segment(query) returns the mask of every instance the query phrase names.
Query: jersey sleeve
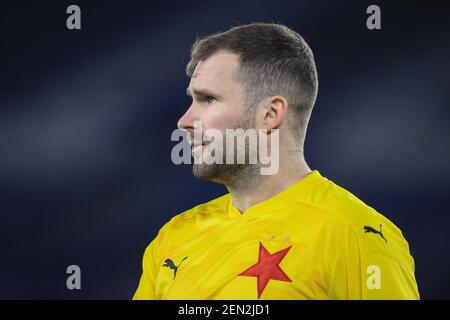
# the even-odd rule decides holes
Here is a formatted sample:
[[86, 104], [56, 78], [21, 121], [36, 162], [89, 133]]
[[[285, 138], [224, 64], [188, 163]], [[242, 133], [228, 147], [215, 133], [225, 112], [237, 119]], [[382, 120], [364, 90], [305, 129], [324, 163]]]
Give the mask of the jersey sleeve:
[[350, 229], [338, 253], [330, 275], [330, 286], [329, 295], [330, 299], [371, 300], [415, 300], [420, 298], [416, 281], [414, 275], [414, 262], [407, 249], [407, 255], [401, 254], [394, 256], [383, 250], [385, 243], [372, 243], [383, 239], [377, 239], [367, 240], [371, 243], [367, 243], [358, 238], [354, 231]]
[[147, 247], [144, 253], [142, 264], [142, 274], [139, 283], [138, 287], [133, 297], [133, 300], [151, 300], [155, 299], [155, 278], [156, 274], [155, 267], [155, 249], [158, 238], [155, 238]]

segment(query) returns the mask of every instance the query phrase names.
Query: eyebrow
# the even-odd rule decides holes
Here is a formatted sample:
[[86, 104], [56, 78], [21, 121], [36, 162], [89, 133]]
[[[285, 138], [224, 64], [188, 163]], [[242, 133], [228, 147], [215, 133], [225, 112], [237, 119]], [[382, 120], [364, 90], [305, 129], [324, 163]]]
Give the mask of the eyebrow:
[[[193, 89], [193, 94], [197, 96], [209, 96], [220, 97], [219, 95], [207, 89]], [[189, 86], [186, 90], [186, 94], [189, 96], [191, 96], [191, 94], [189, 88]]]

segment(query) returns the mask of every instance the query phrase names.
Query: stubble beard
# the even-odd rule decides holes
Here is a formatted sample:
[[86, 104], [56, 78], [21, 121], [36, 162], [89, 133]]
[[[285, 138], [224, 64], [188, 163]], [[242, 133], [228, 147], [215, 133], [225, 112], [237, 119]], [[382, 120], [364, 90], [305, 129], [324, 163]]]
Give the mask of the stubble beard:
[[[259, 160], [256, 164], [249, 164], [249, 148], [247, 138], [245, 142], [245, 146], [241, 146], [241, 148], [245, 148], [245, 164], [237, 164], [236, 158], [238, 153], [236, 142], [232, 144], [234, 151], [234, 161], [231, 165], [226, 163], [226, 154], [232, 150], [226, 150], [226, 136], [224, 133], [223, 146], [225, 151], [223, 154], [223, 164], [219, 164], [215, 163], [211, 164], [206, 164], [205, 162], [198, 164], [193, 164], [193, 173], [196, 178], [213, 182], [224, 185], [229, 189], [238, 190], [254, 186], [261, 180]], [[234, 129], [254, 129], [254, 120], [249, 117], [251, 116], [246, 116], [243, 120], [236, 125]]]

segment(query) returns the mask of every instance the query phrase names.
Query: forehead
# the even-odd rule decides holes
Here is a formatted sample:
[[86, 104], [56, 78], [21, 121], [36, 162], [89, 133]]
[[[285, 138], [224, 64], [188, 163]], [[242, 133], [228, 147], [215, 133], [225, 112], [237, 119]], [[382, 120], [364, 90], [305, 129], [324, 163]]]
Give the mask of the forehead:
[[221, 51], [216, 53], [204, 60], [199, 62], [196, 67], [191, 78], [190, 87], [208, 88], [215, 89], [223, 89], [225, 86], [230, 85], [236, 82], [236, 74], [239, 68], [239, 58], [237, 54]]

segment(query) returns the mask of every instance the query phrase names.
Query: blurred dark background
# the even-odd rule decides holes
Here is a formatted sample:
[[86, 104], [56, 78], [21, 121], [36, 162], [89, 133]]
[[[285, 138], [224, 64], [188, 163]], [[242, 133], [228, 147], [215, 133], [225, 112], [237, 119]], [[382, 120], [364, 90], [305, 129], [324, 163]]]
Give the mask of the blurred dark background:
[[[0, 5], [0, 298], [130, 299], [136, 289], [140, 275], [142, 254], [161, 226], [174, 215], [227, 192], [222, 186], [195, 180], [188, 165], [175, 166], [170, 159], [172, 129], [191, 101], [184, 93], [189, 81], [184, 72], [191, 44], [197, 37], [224, 30], [232, 26], [252, 22], [279, 22], [291, 27], [303, 35], [314, 51], [319, 73], [319, 96], [310, 124], [305, 150], [306, 158], [310, 166], [349, 190], [382, 213], [400, 227], [408, 241], [416, 263], [416, 276], [423, 299], [450, 298], [450, 217], [448, 208], [450, 173], [449, 151], [450, 77], [450, 7], [448, 1], [253, 1], [60, 1], [56, 4], [46, 1], [20, 1]], [[69, 291], [66, 287], [66, 267], [72, 264], [80, 265], [82, 273], [82, 290]], [[366, 7], [374, 3], [381, 7], [382, 30], [371, 31], [366, 28]], [[71, 4], [80, 5], [82, 29], [74, 32], [66, 28], [66, 8]]]

